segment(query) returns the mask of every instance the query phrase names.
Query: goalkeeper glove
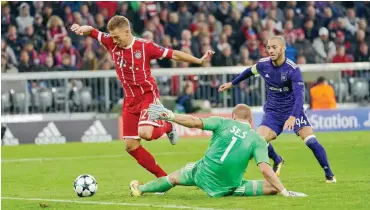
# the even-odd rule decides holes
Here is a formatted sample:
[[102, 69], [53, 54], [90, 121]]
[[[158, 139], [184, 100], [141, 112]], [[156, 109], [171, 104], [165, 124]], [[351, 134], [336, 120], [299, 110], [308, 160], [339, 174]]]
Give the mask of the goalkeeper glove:
[[173, 121], [175, 117], [174, 113], [170, 110], [166, 108], [161, 104], [150, 104], [148, 111], [149, 118], [153, 120], [159, 120]]
[[285, 197], [306, 197], [307, 195], [303, 193], [300, 192], [288, 191], [285, 189], [284, 189], [279, 193]]

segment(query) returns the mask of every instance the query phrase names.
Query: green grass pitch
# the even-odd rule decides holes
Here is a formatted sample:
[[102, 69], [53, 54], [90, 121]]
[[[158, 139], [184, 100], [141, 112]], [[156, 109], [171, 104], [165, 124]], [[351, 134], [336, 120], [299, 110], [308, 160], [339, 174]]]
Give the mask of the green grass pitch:
[[[241, 197], [228, 197], [216, 199], [208, 197], [204, 192], [194, 187], [176, 187], [163, 196], [148, 194], [138, 198], [129, 196], [128, 184], [133, 178], [145, 182], [155, 178], [142, 168], [125, 152], [123, 141], [108, 143], [70, 143], [62, 145], [26, 145], [11, 147], [2, 147], [2, 181], [1, 185], [2, 209], [11, 210], [28, 210], [41, 209], [40, 203], [47, 204], [46, 209], [69, 209], [73, 210], [86, 209], [106, 210], [119, 209], [254, 209], [370, 209], [370, 132], [360, 132], [317, 133], [316, 135], [327, 151], [332, 168], [338, 180], [337, 184], [325, 184], [323, 172], [312, 153], [300, 139], [290, 134], [285, 134], [279, 137], [273, 144], [277, 150], [286, 160], [281, 179], [288, 190], [302, 191], [310, 196], [303, 198], [285, 198], [281, 196]], [[153, 153], [158, 163], [168, 172], [181, 168], [185, 163], [195, 161], [201, 158], [209, 143], [208, 139], [183, 139], [175, 146], [170, 145], [167, 139], [150, 142], [143, 142], [144, 146]], [[72, 185], [75, 178], [82, 173], [92, 174], [97, 179], [99, 186], [97, 194], [88, 198], [80, 198], [75, 195]], [[246, 179], [261, 179], [262, 177], [254, 163], [251, 163], [246, 175]], [[13, 200], [18, 197], [22, 200]]]

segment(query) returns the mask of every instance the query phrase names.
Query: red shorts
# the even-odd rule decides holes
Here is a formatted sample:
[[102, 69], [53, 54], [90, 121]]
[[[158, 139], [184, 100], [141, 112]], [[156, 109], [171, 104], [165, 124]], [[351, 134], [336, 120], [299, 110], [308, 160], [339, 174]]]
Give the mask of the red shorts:
[[150, 120], [147, 111], [147, 109], [151, 103], [155, 102], [156, 99], [159, 99], [159, 94], [154, 94], [151, 92], [149, 92], [137, 97], [133, 97], [125, 98], [122, 109], [123, 133], [123, 139], [127, 138], [134, 139], [140, 139], [138, 132], [138, 126], [145, 125], [150, 125], [158, 127], [163, 125], [158, 124], [158, 121]]

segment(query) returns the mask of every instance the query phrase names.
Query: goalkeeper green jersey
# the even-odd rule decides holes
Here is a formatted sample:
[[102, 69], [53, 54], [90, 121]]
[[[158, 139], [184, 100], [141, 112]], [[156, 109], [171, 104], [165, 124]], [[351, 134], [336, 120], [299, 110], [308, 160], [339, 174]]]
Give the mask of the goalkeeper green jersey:
[[252, 129], [250, 124], [229, 119], [225, 119], [220, 117], [209, 117], [211, 118], [201, 119], [203, 123], [203, 130], [208, 130], [213, 131], [213, 135], [209, 147], [206, 152], [204, 157], [196, 163], [196, 171], [194, 171], [194, 180], [196, 184], [210, 195], [215, 197], [224, 196], [232, 192], [241, 185], [242, 180], [250, 159], [254, 158], [256, 164], [263, 162], [269, 163], [266, 141], [261, 137]]

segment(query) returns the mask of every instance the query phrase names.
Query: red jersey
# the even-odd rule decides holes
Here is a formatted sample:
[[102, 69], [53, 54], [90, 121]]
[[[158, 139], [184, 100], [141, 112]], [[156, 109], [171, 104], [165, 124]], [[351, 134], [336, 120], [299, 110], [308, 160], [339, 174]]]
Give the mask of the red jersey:
[[90, 36], [98, 41], [108, 49], [114, 61], [117, 74], [122, 84], [125, 93], [125, 97], [137, 97], [148, 92], [152, 92], [157, 95], [158, 91], [155, 79], [152, 77], [150, 67], [150, 60], [155, 59], [162, 59], [164, 58], [171, 59], [173, 54], [172, 49], [167, 49], [152, 42], [144, 39], [134, 37], [132, 42], [127, 48], [121, 48], [114, 44], [113, 40], [108, 33], [104, 33], [94, 29], [91, 33]]

